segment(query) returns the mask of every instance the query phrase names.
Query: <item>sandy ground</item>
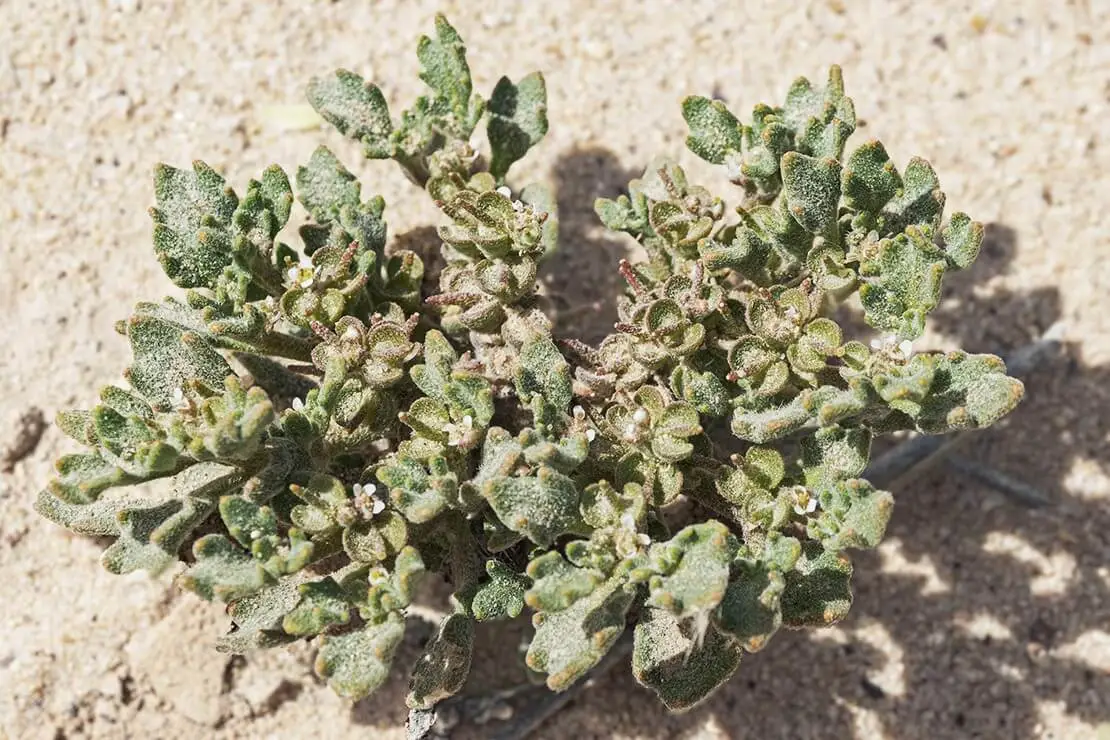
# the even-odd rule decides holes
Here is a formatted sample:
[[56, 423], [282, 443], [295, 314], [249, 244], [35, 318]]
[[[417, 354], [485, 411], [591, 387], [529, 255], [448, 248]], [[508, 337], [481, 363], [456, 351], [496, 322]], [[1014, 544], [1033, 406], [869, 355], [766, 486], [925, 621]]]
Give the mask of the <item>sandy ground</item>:
[[[518, 179], [543, 178], [559, 189], [563, 250], [550, 266], [552, 291], [565, 308], [588, 307], [559, 323], [596, 337], [612, 316], [613, 266], [625, 245], [600, 235], [590, 209], [596, 194], [612, 194], [654, 154], [669, 153], [707, 174], [683, 148], [682, 95], [714, 92], [740, 110], [780, 96], [793, 76], [823, 77], [827, 64], [840, 63], [868, 136], [881, 137], [899, 162], [920, 153], [939, 171], [951, 205], [991, 224], [983, 256], [973, 270], [950, 280], [930, 343], [991, 352], [1016, 347], [1060, 319], [1066, 324], [1067, 352], [1029, 380], [1029, 398], [1006, 427], [981, 436], [966, 451], [1050, 491], [1058, 505], [1031, 512], [950, 471], [937, 470], [901, 489], [886, 544], [856, 559], [856, 607], [839, 629], [778, 637], [700, 710], [668, 718], [623, 669], [615, 671], [540, 730], [540, 737], [935, 738], [1105, 738], [1110, 736], [1110, 360], [1110, 245], [1106, 237], [1110, 160], [1110, 2], [856, 2], [774, 3], [626, 2], [513, 3], [331, 2], [0, 0], [0, 309], [7, 318], [0, 355], [0, 447], [14, 443], [21, 415], [90, 403], [98, 386], [118, 379], [128, 347], [111, 329], [133, 303], [172, 292], [150, 253], [150, 170], [158, 160], [181, 166], [200, 156], [240, 187], [272, 161], [291, 171], [323, 140], [388, 201], [391, 233], [424, 240], [437, 214], [389, 163], [366, 163], [332, 131], [283, 130], [271, 107], [298, 103], [307, 78], [343, 65], [382, 83], [395, 111], [416, 93], [413, 42], [442, 8], [469, 42], [477, 84], [488, 91], [498, 76], [542, 69], [548, 80], [552, 131]], [[55, 457], [73, 446], [52, 428], [0, 481], [0, 736], [16, 738], [124, 738], [401, 737], [403, 676], [354, 707], [336, 698], [312, 676], [306, 649], [229, 659], [210, 648], [227, 621], [220, 610], [143, 576], [112, 577], [97, 565], [98, 545], [41, 521], [29, 508]], [[475, 668], [474, 686], [513, 682], [514, 657], [491, 649]], [[487, 646], [515, 640], [520, 630], [481, 636]], [[400, 651], [399, 666], [417, 655], [419, 633]]]

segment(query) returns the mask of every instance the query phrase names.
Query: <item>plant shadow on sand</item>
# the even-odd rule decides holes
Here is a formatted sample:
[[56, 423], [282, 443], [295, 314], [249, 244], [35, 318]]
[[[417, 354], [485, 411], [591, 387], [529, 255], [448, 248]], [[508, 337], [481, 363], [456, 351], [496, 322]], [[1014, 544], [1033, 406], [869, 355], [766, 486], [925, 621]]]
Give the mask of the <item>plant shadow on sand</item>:
[[[970, 440], [960, 452], [967, 459], [986, 462], [1045, 491], [1055, 502], [1041, 509], [1025, 508], [939, 464], [895, 491], [897, 503], [883, 552], [853, 552], [855, 604], [849, 617], [834, 630], [779, 633], [764, 652], [747, 656], [736, 675], [701, 706], [684, 715], [668, 715], [650, 692], [636, 685], [626, 663], [604, 675], [540, 728], [536, 737], [592, 737], [598, 714], [628, 737], [671, 738], [692, 734], [706, 722], [731, 737], [788, 738], [868, 737], [880, 729], [900, 738], [1031, 737], [1039, 730], [1038, 703], [1049, 702], [1068, 715], [1096, 724], [1110, 721], [1110, 674], [1084, 659], [1080, 635], [1109, 624], [1110, 577], [1106, 576], [1110, 507], [1084, 496], [1084, 490], [1110, 471], [1110, 452], [1095, 409], [1107, 407], [1110, 367], [1081, 367], [1075, 346], [1066, 346], [1026, 379], [1027, 398], [1005, 423]], [[594, 343], [607, 333], [615, 318], [614, 298], [623, 286], [615, 267], [631, 242], [605, 233], [591, 209], [595, 196], [620, 192], [639, 172], [625, 169], [614, 154], [600, 149], [573, 150], [558, 161], [555, 172], [560, 210], [560, 249], [547, 266], [557, 336], [577, 336]], [[948, 275], [932, 325], [953, 345], [970, 351], [1004, 354], [1033, 340], [1060, 317], [1060, 292], [1050, 285], [1024, 290], [976, 291], [1009, 269], [1017, 248], [1016, 232], [1003, 225], [989, 224], [980, 259], [968, 271]], [[524, 619], [480, 628], [468, 694], [523, 681], [515, 649], [530, 631]], [[397, 721], [405, 678], [401, 670], [380, 693], [354, 706], [353, 719], [366, 725]], [[398, 668], [417, 655], [421, 638], [414, 634], [398, 654]]]

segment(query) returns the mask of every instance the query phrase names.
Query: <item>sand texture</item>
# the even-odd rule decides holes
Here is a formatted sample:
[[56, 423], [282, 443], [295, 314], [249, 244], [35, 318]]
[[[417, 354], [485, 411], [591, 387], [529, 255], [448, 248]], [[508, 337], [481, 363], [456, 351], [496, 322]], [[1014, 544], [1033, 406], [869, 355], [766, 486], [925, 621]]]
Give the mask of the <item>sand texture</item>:
[[[174, 293], [151, 252], [151, 168], [160, 160], [180, 167], [202, 157], [239, 188], [273, 161], [291, 171], [324, 142], [386, 202], [391, 234], [424, 246], [440, 215], [391, 163], [367, 162], [333, 130], [299, 128], [290, 114], [310, 76], [345, 66], [381, 83], [395, 113], [418, 93], [414, 42], [442, 9], [465, 37], [478, 89], [489, 91], [499, 75], [545, 71], [552, 131], [513, 181], [546, 180], [558, 190], [562, 251], [547, 265], [560, 331], [596, 339], [614, 319], [615, 264], [629, 244], [601, 233], [591, 210], [596, 195], [613, 195], [655, 155], [675, 155], [699, 179], [718, 184], [721, 177], [686, 151], [679, 102], [688, 93], [716, 94], [745, 115], [757, 101], [778, 101], [795, 75], [822, 79], [829, 64], [839, 62], [863, 123], [852, 141], [880, 137], [897, 162], [924, 155], [939, 172], [950, 205], [990, 225], [977, 265], [946, 280], [944, 301], [922, 346], [1005, 352], [1063, 321], [1066, 350], [1028, 380], [1028, 399], [1005, 426], [977, 437], [962, 453], [971, 461], [987, 461], [1051, 494], [1054, 507], [1026, 510], [951, 468], [937, 468], [902, 487], [885, 544], [856, 558], [855, 605], [847, 621], [827, 631], [781, 634], [703, 706], [688, 715], [668, 717], [622, 666], [539, 729], [543, 738], [1107, 738], [1110, 734], [1110, 227], [1110, 4], [1107, 0], [734, 2], [331, 2], [0, 0], [0, 310], [5, 318], [0, 355], [0, 450], [11, 449], [11, 471], [0, 474], [0, 738], [401, 738], [404, 670], [377, 695], [351, 706], [313, 677], [308, 647], [231, 659], [211, 647], [228, 622], [223, 610], [143, 575], [112, 577], [97, 563], [101, 544], [42, 521], [30, 508], [56, 457], [75, 446], [51, 426], [35, 443], [35, 413], [89, 405], [101, 385], [117, 381], [129, 349], [112, 327], [135, 303]], [[485, 629], [471, 687], [510, 684], [519, 676], [511, 650], [522, 628]], [[399, 668], [414, 659], [427, 632], [414, 629], [397, 656]]]

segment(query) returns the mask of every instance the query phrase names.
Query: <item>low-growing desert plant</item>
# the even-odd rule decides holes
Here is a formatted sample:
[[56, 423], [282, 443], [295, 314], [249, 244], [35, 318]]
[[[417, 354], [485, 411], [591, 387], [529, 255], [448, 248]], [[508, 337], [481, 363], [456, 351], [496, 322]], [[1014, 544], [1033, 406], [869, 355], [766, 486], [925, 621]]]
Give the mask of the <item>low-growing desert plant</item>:
[[[88, 450], [64, 456], [36, 504], [40, 514], [79, 533], [114, 538], [101, 560], [112, 573], [180, 567], [177, 583], [207, 599], [226, 601], [232, 625], [219, 648], [236, 653], [310, 639], [319, 646], [316, 670], [344, 697], [364, 697], [388, 679], [418, 579], [432, 571], [453, 587], [449, 613], [412, 669], [408, 705], [422, 711], [460, 690], [470, 667], [476, 623], [534, 614], [526, 665], [559, 692], [590, 671], [628, 628], [634, 630], [633, 673], [673, 711], [702, 701], [782, 627], [823, 627], [844, 618], [852, 601], [850, 549], [875, 547], [884, 533], [894, 498], [861, 478], [875, 436], [907, 430], [930, 434], [988, 426], [1015, 407], [1024, 391], [993, 355], [913, 352], [947, 270], [966, 268], [976, 257], [984, 229], [961, 212], [942, 223], [944, 197], [930, 164], [913, 158], [901, 172], [876, 140], [844, 153], [857, 118], [835, 66], [823, 87], [796, 80], [780, 107], [758, 105], [744, 124], [720, 102], [693, 96], [682, 103], [693, 153], [725, 168], [741, 200], [734, 212], [670, 161], [655, 162], [618, 198], [595, 203], [601, 222], [636, 241], [647, 259], [615, 265], [626, 285], [614, 331], [596, 346], [553, 334], [536, 271], [557, 244], [555, 201], [542, 185], [510, 186], [505, 176], [549, 128], [544, 78], [500, 79], [488, 99], [474, 92], [461, 38], [442, 16], [417, 50], [427, 91], [397, 119], [378, 87], [345, 70], [311, 81], [307, 96], [320, 115], [376, 159], [394, 159], [444, 214], [438, 289], [429, 285], [420, 255], [390, 245], [380, 197], [365, 197], [356, 178], [323, 146], [290, 178], [273, 165], [239, 195], [201, 161], [186, 170], [160, 165], [155, 172], [154, 249], [166, 273], [186, 297], [141, 304], [118, 328], [133, 348], [126, 387], [107, 386], [91, 410], [60, 412], [58, 426]], [[862, 315], [880, 338], [870, 343], [846, 336], [832, 309], [857, 299]], [[295, 247], [282, 240], [296, 196], [309, 215]], [[481, 157], [471, 136], [484, 119], [489, 148]]]

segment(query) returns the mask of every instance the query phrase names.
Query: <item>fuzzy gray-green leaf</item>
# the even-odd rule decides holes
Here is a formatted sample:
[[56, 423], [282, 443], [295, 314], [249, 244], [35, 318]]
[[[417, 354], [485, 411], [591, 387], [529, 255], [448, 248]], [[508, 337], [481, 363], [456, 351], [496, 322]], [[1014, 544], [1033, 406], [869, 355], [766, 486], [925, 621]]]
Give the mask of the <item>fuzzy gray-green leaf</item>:
[[513, 163], [524, 157], [528, 150], [542, 139], [548, 130], [546, 88], [543, 76], [538, 72], [527, 75], [516, 85], [507, 77], [502, 77], [498, 82], [488, 102], [489, 121], [486, 128], [492, 154], [489, 172], [501, 180]]
[[690, 130], [686, 143], [687, 147], [698, 156], [712, 164], [723, 164], [727, 156], [740, 153], [742, 144], [741, 125], [722, 102], [699, 96], [686, 97], [682, 104], [682, 113]]
[[168, 277], [181, 287], [213, 287], [217, 277], [231, 261], [231, 238], [228, 229], [239, 200], [221, 176], [206, 164], [197, 160], [191, 172], [160, 164], [155, 170], [154, 180], [156, 204], [151, 212], [155, 223], [154, 232], [155, 251]]
[[355, 631], [323, 638], [315, 663], [316, 673], [327, 681], [329, 685], [339, 695], [352, 700], [363, 698], [378, 688], [389, 676], [394, 655], [404, 635], [405, 626], [403, 618], [398, 615], [376, 624], [368, 624]]
[[637, 681], [655, 692], [669, 711], [676, 712], [687, 711], [703, 701], [725, 682], [738, 668], [743, 651], [739, 643], [716, 629], [710, 622], [699, 628], [692, 620], [681, 621], [669, 612], [659, 609], [645, 609], [635, 629], [635, 641], [632, 657], [632, 670]]
[[320, 115], [339, 130], [343, 135], [364, 142], [368, 157], [383, 158], [392, 155], [389, 139], [393, 126], [385, 99], [380, 89], [374, 84], [365, 82], [362, 77], [349, 71], [340, 69], [325, 77], [312, 79], [307, 89], [308, 100]]

